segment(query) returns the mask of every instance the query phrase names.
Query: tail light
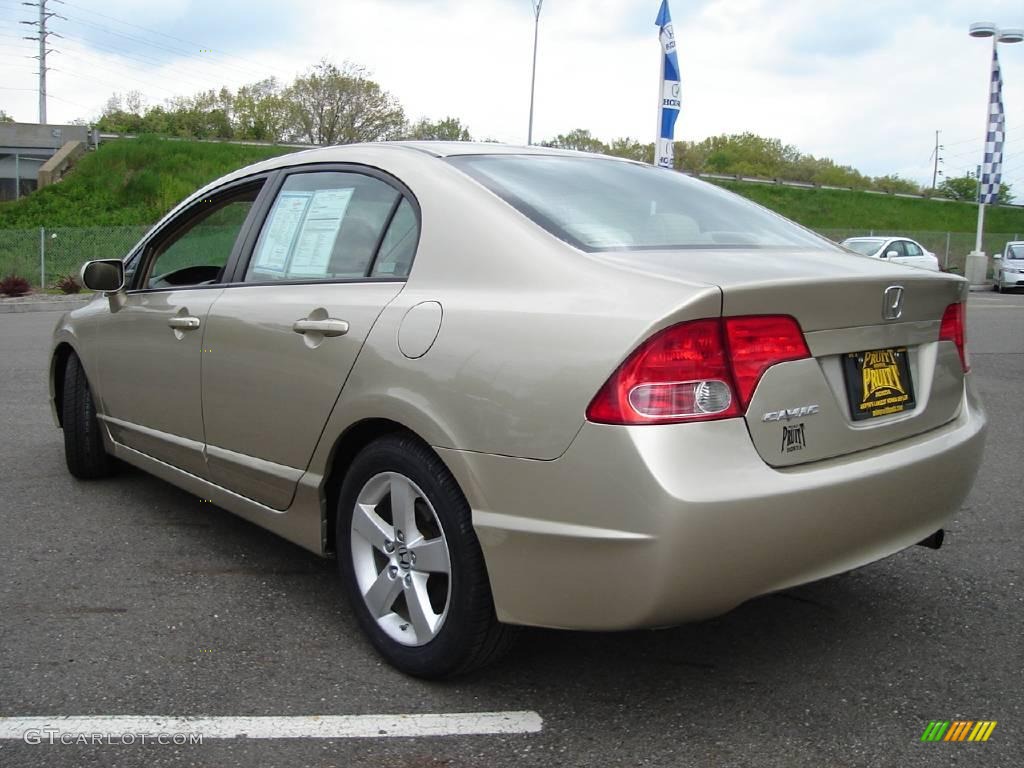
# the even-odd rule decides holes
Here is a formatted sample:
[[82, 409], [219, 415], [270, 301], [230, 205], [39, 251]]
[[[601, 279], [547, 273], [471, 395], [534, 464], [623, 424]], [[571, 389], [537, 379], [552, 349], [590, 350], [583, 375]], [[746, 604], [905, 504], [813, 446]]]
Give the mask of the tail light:
[[660, 424], [728, 418], [743, 415], [762, 373], [775, 363], [810, 357], [801, 329], [794, 318], [786, 316], [745, 316], [696, 320], [664, 329], [642, 343], [616, 370], [592, 400], [587, 410], [587, 419], [593, 422], [615, 424]]
[[963, 372], [967, 373], [970, 369], [967, 357], [965, 331], [965, 305], [961, 303], [954, 303], [947, 307], [941, 320], [939, 340], [951, 341], [955, 344], [961, 361]]
[[762, 375], [769, 367], [778, 363], [810, 357], [802, 331], [796, 320], [790, 316], [739, 316], [724, 319], [730, 360], [744, 412]]

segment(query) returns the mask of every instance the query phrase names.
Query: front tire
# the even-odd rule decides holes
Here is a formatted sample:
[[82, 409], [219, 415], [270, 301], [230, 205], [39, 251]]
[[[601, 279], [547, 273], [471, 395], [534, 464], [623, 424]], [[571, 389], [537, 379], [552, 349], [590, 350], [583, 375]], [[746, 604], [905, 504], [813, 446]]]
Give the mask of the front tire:
[[95, 403], [81, 362], [75, 354], [70, 354], [65, 364], [62, 397], [62, 420], [66, 462], [69, 472], [78, 479], [95, 479], [110, 476], [114, 470], [114, 461], [105, 450], [100, 426], [96, 414]]
[[439, 678], [464, 673], [493, 662], [510, 646], [514, 629], [497, 622], [482, 552], [472, 526], [470, 508], [451, 474], [430, 448], [411, 435], [388, 435], [368, 445], [353, 461], [342, 486], [336, 520], [336, 542], [340, 572], [353, 609], [364, 632], [381, 655], [401, 671], [423, 678]]

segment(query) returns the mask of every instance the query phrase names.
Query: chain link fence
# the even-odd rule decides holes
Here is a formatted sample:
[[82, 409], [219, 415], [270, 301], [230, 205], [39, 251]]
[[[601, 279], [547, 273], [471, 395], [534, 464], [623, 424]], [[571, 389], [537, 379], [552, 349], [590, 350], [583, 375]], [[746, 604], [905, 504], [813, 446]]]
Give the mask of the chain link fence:
[[[148, 230], [150, 226], [111, 226], [107, 227], [62, 227], [25, 230], [0, 230], [0, 276], [15, 274], [25, 278], [37, 288], [50, 289], [59, 278], [66, 275], [77, 276], [83, 263], [95, 259], [123, 257]], [[962, 232], [920, 231], [889, 231], [865, 229], [815, 229], [822, 235], [838, 243], [847, 237], [898, 235], [914, 239], [936, 255], [942, 269], [963, 274], [966, 255], [974, 248], [975, 234]], [[983, 238], [983, 249], [989, 254], [1000, 252], [1007, 241], [1020, 239], [1021, 233], [986, 233]]]
[[66, 227], [0, 230], [0, 277], [14, 274], [26, 278], [35, 288], [50, 289], [59, 278], [66, 275], [73, 275], [77, 279], [82, 264], [93, 259], [123, 258], [149, 229], [149, 226], [109, 226], [105, 227]]

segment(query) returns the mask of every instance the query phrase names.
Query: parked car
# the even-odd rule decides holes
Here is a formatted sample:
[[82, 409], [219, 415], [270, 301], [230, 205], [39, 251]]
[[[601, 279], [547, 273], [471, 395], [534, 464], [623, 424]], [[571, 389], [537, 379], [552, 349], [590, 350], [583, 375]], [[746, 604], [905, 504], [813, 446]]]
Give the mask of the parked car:
[[414, 675], [438, 678], [484, 665], [509, 645], [514, 624], [592, 631], [658, 627], [720, 614], [755, 596], [854, 569], [923, 541], [937, 547], [942, 529], [968, 493], [980, 461], [987, 422], [971, 381], [964, 332], [967, 284], [962, 278], [866, 260], [736, 195], [671, 171], [624, 160], [547, 149], [430, 142], [333, 146], [276, 158], [239, 170], [199, 190], [164, 217], [125, 258], [90, 262], [81, 270], [85, 286], [105, 294], [60, 319], [53, 338], [50, 393], [70, 472], [82, 479], [107, 476], [121, 459], [323, 555], [336, 556], [354, 614], [374, 647], [395, 666]]
[[856, 237], [843, 240], [841, 245], [863, 255], [886, 260], [903, 265], [917, 267], [935, 271], [940, 271], [938, 260], [934, 253], [928, 251], [918, 242], [906, 237]]
[[998, 292], [1015, 289], [1024, 288], [1024, 241], [1011, 241], [1006, 244], [1002, 253], [993, 255], [996, 263], [994, 270], [994, 290]]

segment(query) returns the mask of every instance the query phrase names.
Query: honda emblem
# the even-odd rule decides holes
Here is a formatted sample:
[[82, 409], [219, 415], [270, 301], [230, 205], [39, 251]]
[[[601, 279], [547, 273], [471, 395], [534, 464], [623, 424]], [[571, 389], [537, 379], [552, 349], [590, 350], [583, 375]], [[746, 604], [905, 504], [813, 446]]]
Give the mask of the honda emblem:
[[902, 316], [904, 288], [902, 286], [894, 285], [886, 288], [884, 292], [882, 314], [884, 320], [897, 320]]

